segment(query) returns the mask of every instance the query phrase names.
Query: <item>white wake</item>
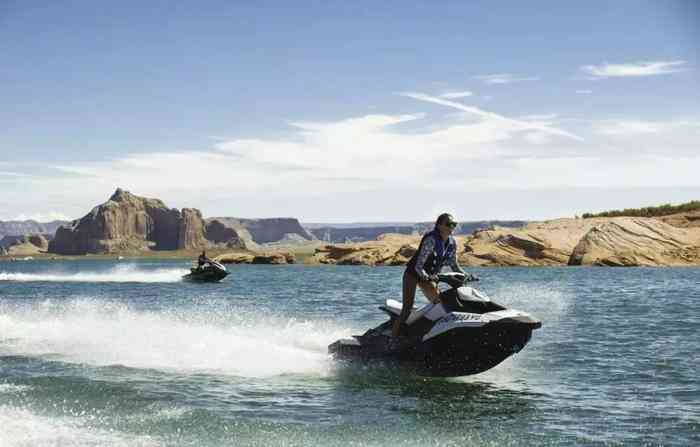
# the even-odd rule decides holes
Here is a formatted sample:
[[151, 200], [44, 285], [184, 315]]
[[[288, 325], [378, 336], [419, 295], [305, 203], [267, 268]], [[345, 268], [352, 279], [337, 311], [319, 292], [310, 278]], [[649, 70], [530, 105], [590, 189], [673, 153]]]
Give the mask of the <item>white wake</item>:
[[194, 308], [167, 312], [133, 310], [122, 304], [89, 299], [66, 302], [45, 301], [35, 305], [0, 305], [0, 355], [56, 356], [63, 361], [101, 366], [110, 365], [190, 372], [207, 372], [246, 377], [267, 377], [286, 374], [326, 374], [331, 364], [327, 354], [327, 345], [336, 339], [347, 335], [349, 331], [320, 322], [304, 321], [262, 314], [239, 315], [229, 309], [224, 311], [229, 313], [221, 316], [221, 309]]
[[56, 272], [28, 273], [4, 272], [0, 272], [0, 281], [39, 282], [129, 282], [156, 283], [169, 282], [176, 282], [181, 280], [182, 276], [188, 272], [187, 270], [171, 268], [167, 269], [144, 269], [132, 264], [120, 265], [108, 270], [100, 272], [90, 271], [72, 273]]

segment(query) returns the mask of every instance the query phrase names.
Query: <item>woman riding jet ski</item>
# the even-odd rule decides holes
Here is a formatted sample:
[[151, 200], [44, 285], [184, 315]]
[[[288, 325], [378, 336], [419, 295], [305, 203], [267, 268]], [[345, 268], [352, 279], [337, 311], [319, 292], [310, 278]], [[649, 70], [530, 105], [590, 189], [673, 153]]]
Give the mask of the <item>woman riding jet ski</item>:
[[183, 276], [183, 279], [191, 281], [216, 282], [221, 280], [228, 275], [227, 268], [218, 262], [210, 260], [206, 255], [205, 250], [198, 257], [198, 266], [191, 268], [191, 273]]
[[[380, 326], [350, 340], [341, 340], [329, 346], [329, 352], [340, 358], [389, 359], [410, 363], [423, 374], [441, 376], [459, 376], [482, 372], [496, 365], [513, 353], [519, 351], [528, 342], [532, 330], [541, 326], [540, 322], [523, 313], [507, 310], [474, 289], [462, 286], [465, 279], [476, 280], [470, 275], [466, 276], [456, 260], [457, 245], [452, 233], [458, 224], [450, 214], [444, 212], [436, 220], [434, 229], [423, 236], [416, 253], [407, 264], [402, 283], [402, 304], [390, 299], [382, 309], [389, 314], [390, 320]], [[415, 293], [418, 286], [431, 303], [418, 310], [413, 309]], [[448, 281], [454, 288], [441, 293], [437, 287], [440, 280]], [[451, 276], [439, 275], [440, 270], [447, 265], [455, 272]]]
[[448, 283], [451, 288], [440, 293], [440, 303], [429, 303], [419, 309], [413, 309], [406, 321], [401, 337], [392, 337], [392, 327], [400, 319], [402, 304], [394, 300], [389, 300], [379, 308], [388, 314], [389, 320], [359, 336], [339, 340], [329, 346], [329, 353], [339, 359], [369, 361], [375, 360], [397, 362], [415, 370], [420, 374], [431, 376], [453, 377], [480, 373], [494, 367], [511, 355], [520, 351], [529, 341], [533, 330], [542, 326], [540, 321], [523, 312], [506, 308], [490, 300], [488, 296], [471, 287], [462, 286], [467, 276], [459, 273], [437, 274], [439, 281]]

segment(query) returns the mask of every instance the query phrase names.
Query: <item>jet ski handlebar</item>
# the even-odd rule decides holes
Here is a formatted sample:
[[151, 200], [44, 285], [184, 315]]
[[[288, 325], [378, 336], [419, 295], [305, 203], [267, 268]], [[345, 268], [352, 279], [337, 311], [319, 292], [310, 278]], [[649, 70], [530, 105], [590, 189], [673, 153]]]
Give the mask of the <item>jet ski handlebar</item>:
[[437, 274], [438, 280], [439, 282], [443, 282], [454, 288], [458, 288], [462, 286], [466, 282], [478, 281], [479, 278], [471, 274], [465, 274], [457, 272], [452, 272], [450, 273], [441, 273]]

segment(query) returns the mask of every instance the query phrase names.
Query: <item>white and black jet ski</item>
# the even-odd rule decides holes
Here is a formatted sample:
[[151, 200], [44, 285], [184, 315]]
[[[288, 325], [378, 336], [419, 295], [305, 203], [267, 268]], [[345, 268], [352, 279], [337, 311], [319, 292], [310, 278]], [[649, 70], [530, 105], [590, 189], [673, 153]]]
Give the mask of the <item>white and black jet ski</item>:
[[506, 308], [494, 302], [485, 294], [471, 287], [464, 286], [465, 276], [458, 273], [438, 274], [440, 281], [449, 284], [450, 288], [440, 293], [441, 304], [429, 303], [418, 309], [414, 308], [408, 318], [401, 337], [391, 337], [392, 325], [401, 313], [402, 304], [398, 301], [389, 299], [380, 309], [388, 314], [389, 320], [359, 336], [336, 341], [327, 348], [336, 359], [366, 361], [384, 361], [395, 362], [414, 369], [421, 375], [447, 377], [464, 376], [483, 372], [497, 365], [507, 358], [523, 349], [530, 339], [533, 330], [541, 327], [541, 322], [524, 312]]
[[195, 267], [191, 268], [191, 272], [183, 276], [183, 280], [205, 282], [215, 282], [220, 281], [228, 275], [228, 272], [225, 266], [218, 262], [214, 261], [208, 261], [200, 267]]

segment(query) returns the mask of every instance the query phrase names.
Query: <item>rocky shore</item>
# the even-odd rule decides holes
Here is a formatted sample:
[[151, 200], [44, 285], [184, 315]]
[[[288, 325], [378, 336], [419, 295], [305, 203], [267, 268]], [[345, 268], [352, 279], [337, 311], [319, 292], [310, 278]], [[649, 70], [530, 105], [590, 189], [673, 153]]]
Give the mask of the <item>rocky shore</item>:
[[[661, 218], [626, 217], [579, 219], [559, 219], [542, 222], [534, 222], [519, 228], [494, 228], [477, 231], [466, 237], [457, 237], [459, 262], [465, 266], [555, 266], [578, 265], [615, 266], [677, 266], [700, 265], [700, 216], [692, 213]], [[326, 245], [316, 250], [314, 260], [323, 264], [356, 265], [404, 265], [417, 248], [421, 238], [416, 236], [398, 235], [382, 235], [377, 241], [354, 244], [340, 244]]]
[[[249, 219], [226, 217], [204, 218], [199, 210], [192, 208], [168, 208], [161, 200], [137, 196], [119, 188], [106, 202], [97, 206], [82, 218], [59, 227], [54, 234], [5, 235], [0, 241], [0, 256], [8, 258], [29, 257], [58, 258], [67, 256], [194, 257], [203, 249], [222, 263], [285, 264], [294, 263], [352, 265], [405, 265], [417, 250], [425, 224], [393, 226], [399, 233], [380, 233], [382, 226], [342, 228], [338, 234], [330, 234], [331, 227], [306, 228], [293, 218]], [[459, 262], [465, 266], [563, 266], [567, 265], [626, 266], [677, 266], [700, 265], [700, 211], [696, 205], [693, 210], [657, 217], [606, 217], [564, 218], [511, 227], [488, 225], [488, 221], [464, 223], [456, 233]], [[367, 241], [340, 243], [325, 243], [316, 233], [327, 240], [342, 236], [346, 239], [376, 237]], [[49, 228], [36, 223], [9, 222], [2, 228]], [[465, 235], [465, 228], [477, 229]]]

